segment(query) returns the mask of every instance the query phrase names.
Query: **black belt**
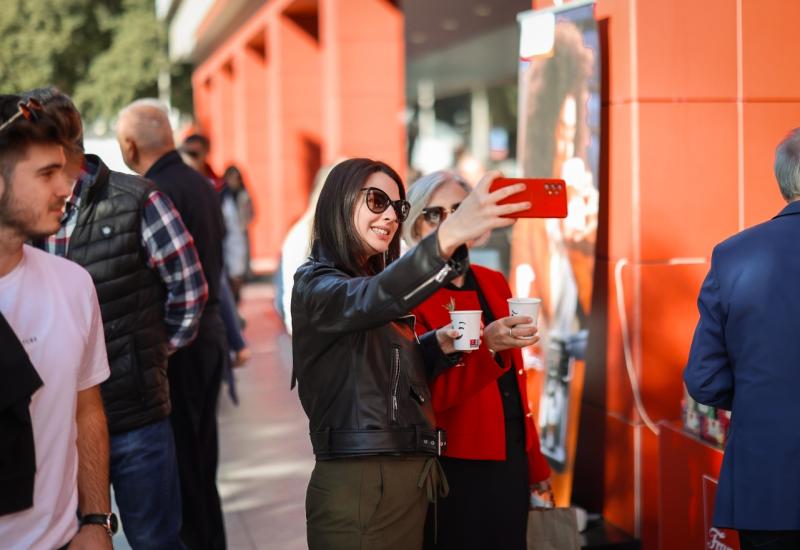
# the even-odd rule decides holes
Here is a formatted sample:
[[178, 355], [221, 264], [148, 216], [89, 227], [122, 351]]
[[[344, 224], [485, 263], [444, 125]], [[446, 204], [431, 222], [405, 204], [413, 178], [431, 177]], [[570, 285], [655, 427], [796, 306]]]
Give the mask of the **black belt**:
[[326, 430], [310, 434], [314, 454], [319, 458], [332, 458], [338, 456], [348, 456], [370, 454], [393, 453], [423, 453], [437, 455], [441, 455], [443, 449], [446, 445], [446, 435], [444, 430], [440, 429], [432, 430], [416, 428], [395, 430]]

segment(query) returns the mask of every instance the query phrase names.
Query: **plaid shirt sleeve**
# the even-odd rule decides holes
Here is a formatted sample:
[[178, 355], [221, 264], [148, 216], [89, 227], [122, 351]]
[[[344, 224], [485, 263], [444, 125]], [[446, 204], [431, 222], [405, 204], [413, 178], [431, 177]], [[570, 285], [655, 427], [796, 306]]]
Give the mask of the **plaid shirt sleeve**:
[[148, 254], [148, 264], [157, 271], [167, 290], [165, 309], [165, 324], [169, 338], [169, 344], [172, 350], [188, 345], [196, 336], [201, 316], [208, 297], [208, 287], [191, 234], [187, 230], [179, 214], [168, 197], [155, 190], [148, 198], [143, 208], [142, 225], [142, 243]]

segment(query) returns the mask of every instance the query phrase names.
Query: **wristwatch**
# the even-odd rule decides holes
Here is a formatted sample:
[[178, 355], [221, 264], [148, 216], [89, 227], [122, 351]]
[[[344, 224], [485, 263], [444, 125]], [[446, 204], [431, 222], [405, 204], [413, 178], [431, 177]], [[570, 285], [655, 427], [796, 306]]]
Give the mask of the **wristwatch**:
[[80, 526], [89, 525], [98, 525], [103, 526], [106, 530], [107, 534], [111, 537], [118, 531], [118, 519], [114, 513], [104, 513], [100, 514], [87, 514], [82, 516], [80, 520]]

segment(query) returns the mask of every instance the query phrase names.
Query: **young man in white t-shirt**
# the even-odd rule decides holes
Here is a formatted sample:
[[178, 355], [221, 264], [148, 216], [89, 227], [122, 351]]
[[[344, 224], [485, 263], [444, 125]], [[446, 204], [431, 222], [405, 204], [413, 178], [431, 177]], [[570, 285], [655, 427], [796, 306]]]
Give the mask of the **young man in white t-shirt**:
[[30, 407], [36, 465], [32, 507], [0, 516], [0, 548], [12, 550], [21, 549], [109, 549], [116, 522], [111, 513], [108, 478], [108, 432], [98, 385], [109, 375], [102, 323], [93, 283], [87, 272], [78, 265], [23, 244], [27, 241], [57, 232], [72, 182], [65, 172], [66, 159], [62, 139], [53, 121], [31, 103], [18, 107], [18, 96], [0, 96], [0, 311], [22, 345], [43, 384], [31, 397]]

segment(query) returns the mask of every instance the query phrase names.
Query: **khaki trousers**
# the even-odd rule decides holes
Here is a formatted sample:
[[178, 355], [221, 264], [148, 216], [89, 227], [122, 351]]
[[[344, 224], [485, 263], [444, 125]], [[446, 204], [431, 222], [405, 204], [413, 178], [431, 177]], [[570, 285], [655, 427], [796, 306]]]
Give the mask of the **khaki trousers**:
[[429, 500], [425, 488], [418, 485], [427, 459], [423, 457], [373, 456], [357, 458], [337, 459], [317, 462], [311, 476], [306, 497], [307, 537], [309, 550], [390, 550], [394, 549], [411, 550], [422, 548], [424, 527]]

